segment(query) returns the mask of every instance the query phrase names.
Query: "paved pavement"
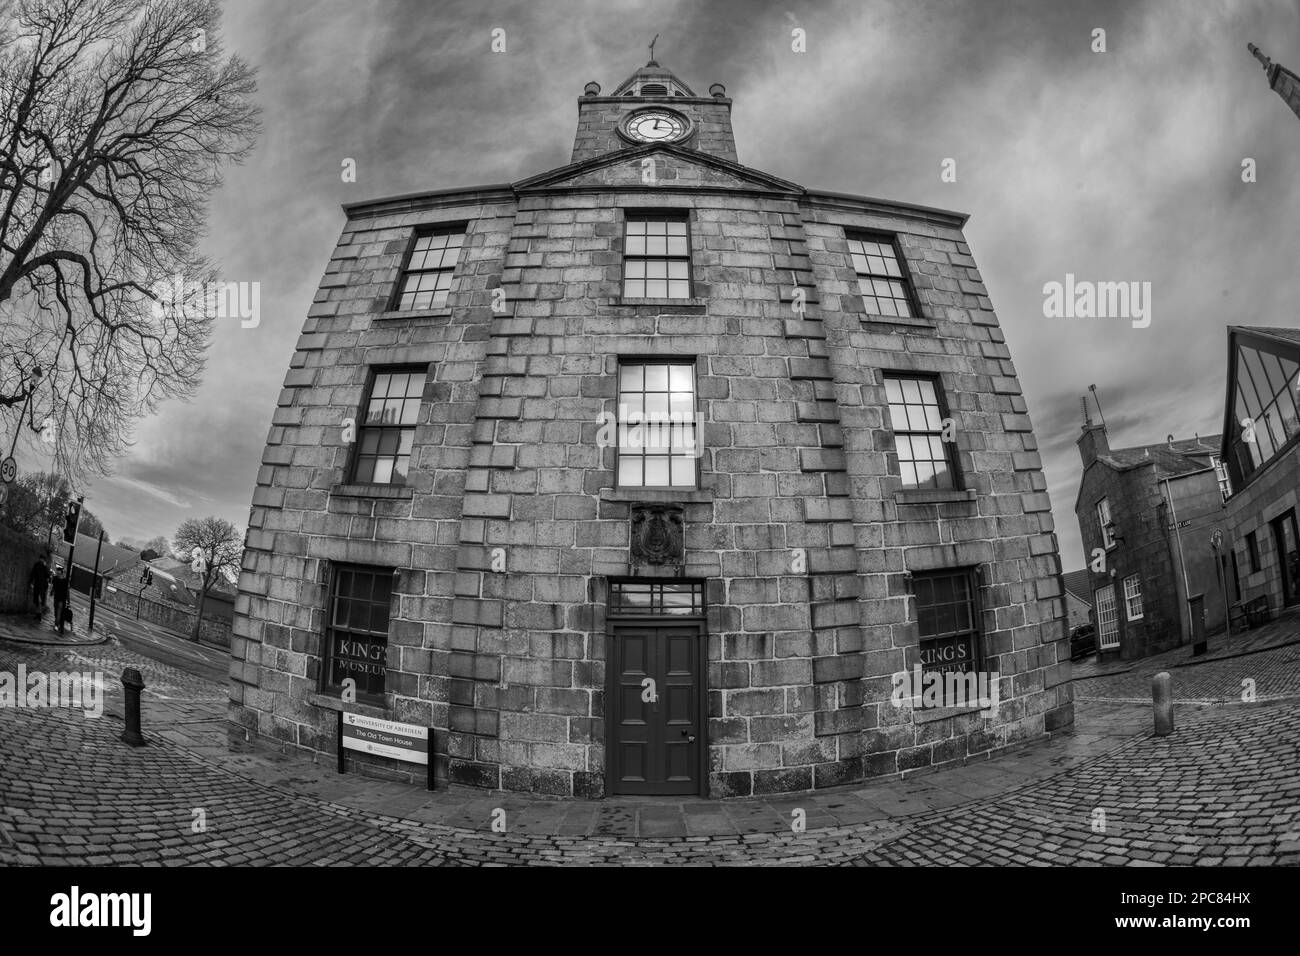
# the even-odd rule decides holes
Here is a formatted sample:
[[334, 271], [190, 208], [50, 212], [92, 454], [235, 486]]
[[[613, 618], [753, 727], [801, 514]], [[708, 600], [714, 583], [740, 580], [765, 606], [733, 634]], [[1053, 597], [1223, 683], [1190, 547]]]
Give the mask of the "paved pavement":
[[[1300, 696], [1295, 691], [1296, 647], [1282, 647], [1174, 672], [1176, 700], [1222, 700], [1222, 704], [1180, 704], [1177, 732], [1167, 739], [1150, 735], [1150, 705], [1128, 702], [1133, 672], [1081, 682], [1088, 692], [1078, 704], [1076, 732], [959, 769], [769, 800], [641, 800], [569, 801], [457, 787], [431, 794], [415, 787], [334, 772], [333, 765], [238, 739], [228, 745], [223, 686], [113, 642], [94, 647], [52, 648], [0, 643], [0, 668], [103, 670], [107, 695], [105, 715], [95, 720], [69, 710], [0, 709], [0, 863], [179, 864], [409, 864], [432, 865], [571, 864], [1098, 864], [1300, 864]], [[144, 720], [149, 746], [133, 750], [121, 742], [121, 690], [116, 678], [122, 666], [137, 666], [145, 677]], [[1229, 691], [1247, 667], [1263, 690], [1254, 704]]]

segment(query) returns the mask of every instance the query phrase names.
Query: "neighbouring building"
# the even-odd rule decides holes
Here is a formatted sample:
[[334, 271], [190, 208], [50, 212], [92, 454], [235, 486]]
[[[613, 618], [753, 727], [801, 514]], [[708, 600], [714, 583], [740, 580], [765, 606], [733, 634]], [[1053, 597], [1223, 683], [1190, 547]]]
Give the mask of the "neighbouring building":
[[1297, 521], [1300, 497], [1300, 328], [1229, 327], [1227, 381], [1221, 454], [1226, 462], [1232, 491], [1225, 508], [1234, 581], [1233, 600], [1246, 604], [1264, 598], [1270, 614], [1300, 603], [1300, 526]]
[[[736, 795], [807, 790], [979, 758], [1072, 725], [1068, 639], [1057, 545], [1038, 448], [1008, 347], [963, 233], [965, 215], [900, 202], [810, 189], [739, 163], [725, 89], [717, 83], [703, 97], [653, 60], [607, 94], [587, 84], [569, 164], [508, 184], [436, 190], [351, 204], [279, 394], [253, 499], [233, 627], [231, 709], [237, 727], [305, 750], [334, 753], [339, 710], [433, 727], [436, 778], [475, 786], [588, 797], [630, 793]], [[1001, 702], [992, 711], [892, 702], [894, 677], [914, 668], [995, 674]], [[363, 754], [362, 771], [410, 779], [410, 765]]]
[[1220, 455], [1220, 435], [1177, 440], [1170, 434], [1164, 443], [1111, 450], [1104, 424], [1094, 424], [1088, 415], [1077, 443], [1084, 470], [1075, 504], [1090, 580], [1098, 648], [1101, 658], [1135, 659], [1176, 647], [1191, 639], [1189, 596], [1202, 595], [1206, 631], [1222, 627], [1227, 615], [1218, 557], [1213, 541], [1214, 532], [1225, 533], [1224, 502], [1230, 486]]
[[1092, 622], [1092, 608], [1093, 592], [1089, 570], [1085, 569], [1064, 573], [1062, 579], [1065, 594], [1067, 617], [1067, 627], [1072, 634], [1076, 628]]

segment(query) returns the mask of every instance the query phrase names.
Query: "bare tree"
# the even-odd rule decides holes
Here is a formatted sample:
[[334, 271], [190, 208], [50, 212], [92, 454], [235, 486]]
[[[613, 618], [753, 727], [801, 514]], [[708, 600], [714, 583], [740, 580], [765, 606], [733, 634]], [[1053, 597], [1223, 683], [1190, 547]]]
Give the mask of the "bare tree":
[[178, 529], [173, 538], [173, 547], [177, 556], [191, 560], [191, 570], [200, 576], [201, 586], [193, 640], [198, 641], [205, 601], [211, 587], [220, 579], [231, 581], [241, 566], [243, 550], [243, 536], [235, 526], [224, 519], [211, 516], [199, 519], [187, 519]]
[[68, 483], [61, 475], [42, 472], [29, 472], [20, 475], [9, 487], [9, 492], [0, 507], [0, 523], [43, 543], [50, 538], [51, 528], [57, 526], [61, 529], [72, 492]]
[[253, 71], [236, 56], [223, 57], [216, 0], [0, 0], [0, 421], [15, 429], [39, 433], [62, 473], [75, 480], [91, 472], [103, 473], [127, 445], [132, 424], [166, 398], [189, 395], [198, 384], [214, 315], [199, 283], [212, 281], [213, 266], [197, 253], [209, 196], [220, 184], [223, 165], [244, 160], [258, 131]]
[[[141, 557], [148, 561], [158, 557], [170, 556], [172, 552], [170, 543], [165, 536], [156, 536], [145, 543], [141, 551]], [[144, 558], [145, 552], [152, 552], [152, 557]]]

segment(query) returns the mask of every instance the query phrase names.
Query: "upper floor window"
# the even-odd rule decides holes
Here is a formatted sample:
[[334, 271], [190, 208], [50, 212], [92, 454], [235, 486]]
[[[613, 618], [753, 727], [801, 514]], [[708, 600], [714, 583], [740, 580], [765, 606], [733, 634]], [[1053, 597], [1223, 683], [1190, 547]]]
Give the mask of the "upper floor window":
[[1103, 546], [1108, 549], [1115, 546], [1116, 542], [1108, 499], [1104, 497], [1097, 502], [1095, 507], [1102, 538]]
[[403, 484], [408, 473], [418, 415], [426, 377], [425, 368], [378, 369], [373, 378], [357, 438], [353, 480], [360, 483]]
[[396, 309], [402, 311], [445, 308], [447, 302], [454, 270], [464, 245], [465, 231], [463, 226], [440, 228], [432, 231], [417, 233], [402, 276]]
[[684, 299], [690, 297], [690, 253], [686, 217], [630, 216], [626, 219], [623, 297], [628, 298], [669, 298]]
[[1220, 491], [1223, 500], [1226, 501], [1230, 498], [1232, 493], [1231, 480], [1228, 469], [1222, 459], [1218, 456], [1211, 456], [1211, 462], [1214, 468]]
[[327, 611], [325, 662], [322, 684], [324, 690], [342, 690], [344, 680], [353, 679], [358, 698], [373, 700], [382, 697], [385, 689], [387, 643], [392, 596], [393, 569], [346, 565], [335, 566]]
[[917, 316], [908, 280], [904, 271], [901, 257], [893, 241], [883, 237], [861, 236], [848, 236], [848, 243], [853, 266], [858, 275], [858, 281], [866, 313], [886, 316], [913, 317]]
[[951, 441], [944, 441], [944, 410], [937, 382], [930, 378], [885, 374], [884, 381], [904, 489], [953, 489], [957, 487], [955, 465]]
[[697, 461], [699, 454], [698, 424], [695, 413], [694, 366], [690, 364], [650, 363], [621, 363], [619, 370], [618, 406], [618, 458], [617, 483], [619, 487], [658, 487], [695, 488], [697, 484]]

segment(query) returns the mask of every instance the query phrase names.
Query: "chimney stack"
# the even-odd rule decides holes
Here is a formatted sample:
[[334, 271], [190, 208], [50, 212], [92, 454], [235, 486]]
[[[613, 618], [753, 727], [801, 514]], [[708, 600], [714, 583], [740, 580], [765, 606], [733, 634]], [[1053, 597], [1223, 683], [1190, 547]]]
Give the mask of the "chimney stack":
[[1082, 464], [1086, 467], [1099, 457], [1110, 454], [1105, 424], [1095, 424], [1091, 421], [1086, 395], [1081, 400], [1084, 416], [1084, 423], [1082, 427], [1082, 432], [1076, 443], [1082, 460]]

